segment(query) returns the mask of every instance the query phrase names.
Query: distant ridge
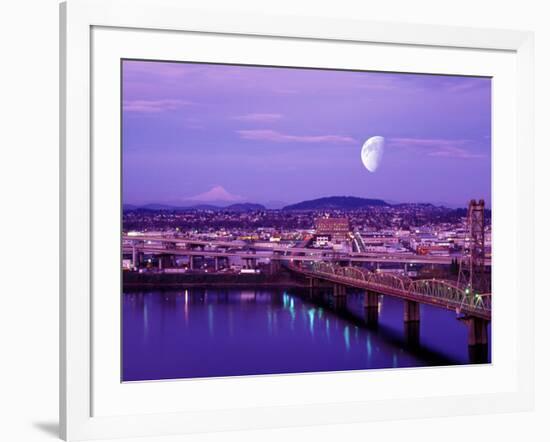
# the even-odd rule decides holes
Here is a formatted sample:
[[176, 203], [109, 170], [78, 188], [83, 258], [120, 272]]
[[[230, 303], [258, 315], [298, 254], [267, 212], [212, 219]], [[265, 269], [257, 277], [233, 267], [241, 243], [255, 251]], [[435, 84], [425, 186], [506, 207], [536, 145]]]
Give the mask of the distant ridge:
[[222, 208], [222, 210], [237, 211], [257, 211], [266, 210], [266, 207], [260, 204], [252, 203], [237, 203], [226, 207]]
[[274, 210], [297, 211], [328, 210], [358, 210], [371, 207], [419, 208], [431, 210], [438, 210], [442, 209], [451, 210], [467, 210], [463, 207], [451, 207], [447, 206], [442, 203], [437, 204], [425, 202], [408, 203], [390, 202], [380, 199], [375, 199], [347, 196], [331, 196], [310, 200], [288, 205], [276, 207], [272, 207], [270, 203], [262, 204], [245, 202], [243, 203], [235, 203], [227, 205], [222, 202], [211, 203], [189, 202], [185, 202], [180, 205], [174, 205], [155, 203], [141, 205], [129, 204], [123, 204], [123, 210], [126, 211], [190, 211], [196, 210], [211, 211], [223, 211], [244, 212]]
[[383, 200], [379, 199], [372, 199], [348, 196], [334, 196], [330, 197], [326, 197], [305, 201], [283, 207], [283, 210], [296, 211], [321, 210], [325, 209], [336, 210], [352, 210], [373, 207], [389, 206], [390, 205]]
[[225, 206], [221, 206], [210, 204], [196, 204], [181, 206], [176, 206], [172, 205], [151, 203], [152, 204], [140, 205], [142, 206], [127, 204], [123, 204], [123, 210], [128, 211], [144, 210], [157, 211], [161, 210], [172, 211], [208, 210], [215, 211], [237, 211], [241, 212], [252, 211], [266, 210], [264, 206], [260, 204], [250, 203], [237, 203]]
[[427, 208], [446, 207], [443, 205], [437, 205], [430, 203], [419, 202], [416, 202], [412, 203], [396, 203], [391, 205], [398, 208], [407, 207], [420, 207]]

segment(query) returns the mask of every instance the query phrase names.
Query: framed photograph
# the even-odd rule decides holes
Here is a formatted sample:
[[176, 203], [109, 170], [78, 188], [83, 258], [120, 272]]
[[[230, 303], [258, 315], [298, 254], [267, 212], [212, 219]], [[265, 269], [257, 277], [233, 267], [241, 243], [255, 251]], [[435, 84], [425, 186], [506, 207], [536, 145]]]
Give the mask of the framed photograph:
[[173, 1], [71, 0], [61, 5], [62, 92], [61, 163], [61, 429], [65, 440], [157, 435], [523, 410], [533, 407], [532, 305], [533, 133], [532, 35], [527, 32], [461, 28], [187, 10]]

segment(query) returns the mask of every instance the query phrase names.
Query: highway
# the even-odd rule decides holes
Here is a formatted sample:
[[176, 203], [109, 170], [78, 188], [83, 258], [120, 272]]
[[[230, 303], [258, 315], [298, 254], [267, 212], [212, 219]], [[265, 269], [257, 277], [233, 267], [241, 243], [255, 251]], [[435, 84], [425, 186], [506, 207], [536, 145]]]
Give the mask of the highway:
[[[255, 258], [269, 258], [275, 260], [290, 261], [307, 261], [311, 262], [326, 261], [369, 262], [374, 263], [450, 265], [454, 257], [449, 256], [439, 256], [408, 254], [400, 254], [394, 255], [356, 252], [336, 252], [332, 250], [301, 247], [287, 247], [279, 246], [267, 247], [263, 245], [258, 246], [253, 243], [246, 243], [242, 241], [212, 241], [196, 239], [152, 236], [145, 235], [141, 236], [133, 236], [123, 235], [123, 251], [127, 253], [132, 252], [134, 246], [138, 252], [153, 254], [169, 254], [183, 256], [228, 257]], [[199, 250], [186, 247], [190, 245], [226, 249], [242, 249], [240, 250]], [[491, 259], [485, 259], [485, 266], [491, 266]], [[257, 254], [256, 252], [271, 252], [270, 254], [262, 253]]]

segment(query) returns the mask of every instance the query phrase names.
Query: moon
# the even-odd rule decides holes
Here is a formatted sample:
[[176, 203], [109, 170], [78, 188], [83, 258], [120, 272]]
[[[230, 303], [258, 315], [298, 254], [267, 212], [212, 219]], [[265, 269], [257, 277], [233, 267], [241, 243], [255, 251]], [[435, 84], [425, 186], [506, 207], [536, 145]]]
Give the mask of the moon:
[[384, 151], [384, 137], [380, 136], [373, 136], [366, 141], [363, 146], [361, 152], [361, 157], [363, 164], [367, 170], [374, 173], [377, 170], [381, 163]]

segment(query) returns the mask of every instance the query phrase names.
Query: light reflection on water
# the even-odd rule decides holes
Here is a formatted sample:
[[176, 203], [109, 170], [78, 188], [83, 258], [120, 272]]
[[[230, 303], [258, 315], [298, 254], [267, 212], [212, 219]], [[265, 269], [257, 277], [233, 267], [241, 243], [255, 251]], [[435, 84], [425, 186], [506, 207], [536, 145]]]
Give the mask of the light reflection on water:
[[188, 289], [178, 291], [154, 291], [132, 292], [123, 294], [123, 380], [139, 380], [347, 370], [360, 369], [464, 364], [469, 362], [466, 327], [448, 311], [421, 306], [420, 345], [409, 345], [404, 332], [402, 302], [386, 296], [379, 304], [379, 319], [377, 325], [368, 325], [364, 318], [363, 299], [361, 293], [349, 294], [345, 305], [334, 304], [333, 299], [328, 293], [291, 290], [261, 289], [257, 290], [221, 289]]

